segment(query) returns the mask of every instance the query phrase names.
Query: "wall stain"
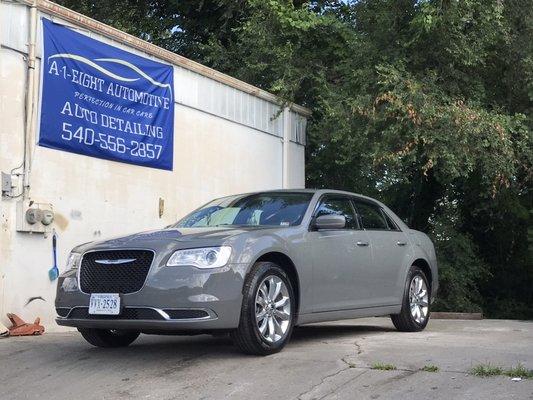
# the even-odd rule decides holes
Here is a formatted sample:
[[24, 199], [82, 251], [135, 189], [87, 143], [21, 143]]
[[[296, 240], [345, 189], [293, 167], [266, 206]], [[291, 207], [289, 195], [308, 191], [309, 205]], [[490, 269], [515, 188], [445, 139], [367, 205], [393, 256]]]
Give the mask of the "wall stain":
[[54, 221], [56, 226], [63, 231], [66, 229], [69, 223], [69, 220], [63, 215], [57, 212], [55, 212], [54, 215]]
[[73, 210], [75, 209], [71, 210], [70, 215], [71, 219], [76, 220], [82, 220], [82, 212], [79, 210]]

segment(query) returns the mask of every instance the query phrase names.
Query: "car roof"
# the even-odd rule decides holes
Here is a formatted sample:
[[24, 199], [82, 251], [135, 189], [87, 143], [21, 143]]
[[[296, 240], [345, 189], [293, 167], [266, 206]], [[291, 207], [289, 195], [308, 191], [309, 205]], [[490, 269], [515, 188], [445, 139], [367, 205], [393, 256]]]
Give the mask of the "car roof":
[[322, 195], [323, 194], [340, 194], [360, 197], [361, 198], [371, 200], [379, 203], [379, 201], [373, 198], [360, 194], [346, 191], [331, 189], [302, 188], [296, 189], [275, 189], [259, 191], [238, 194], [237, 196], [242, 195], [250, 195], [266, 193], [309, 193]]

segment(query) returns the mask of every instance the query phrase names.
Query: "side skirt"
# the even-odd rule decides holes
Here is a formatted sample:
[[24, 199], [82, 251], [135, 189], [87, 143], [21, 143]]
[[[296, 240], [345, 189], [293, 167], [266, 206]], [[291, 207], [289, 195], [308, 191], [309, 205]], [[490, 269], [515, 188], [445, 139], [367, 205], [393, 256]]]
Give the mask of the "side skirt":
[[367, 317], [382, 316], [386, 316], [392, 314], [398, 314], [401, 310], [401, 304], [397, 305], [383, 306], [346, 310], [342, 310], [322, 312], [302, 314], [299, 315], [297, 325], [300, 325], [319, 322], [332, 321], [347, 319], [351, 319]]

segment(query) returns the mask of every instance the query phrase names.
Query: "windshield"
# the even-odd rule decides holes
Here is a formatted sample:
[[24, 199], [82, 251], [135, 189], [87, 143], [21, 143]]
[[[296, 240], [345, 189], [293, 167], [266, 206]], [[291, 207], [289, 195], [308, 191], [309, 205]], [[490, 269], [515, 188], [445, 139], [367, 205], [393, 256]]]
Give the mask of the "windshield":
[[312, 193], [271, 192], [248, 195], [231, 196], [215, 200], [186, 216], [174, 226], [179, 227], [211, 227], [231, 225], [262, 226], [292, 226], [300, 224], [312, 197]]

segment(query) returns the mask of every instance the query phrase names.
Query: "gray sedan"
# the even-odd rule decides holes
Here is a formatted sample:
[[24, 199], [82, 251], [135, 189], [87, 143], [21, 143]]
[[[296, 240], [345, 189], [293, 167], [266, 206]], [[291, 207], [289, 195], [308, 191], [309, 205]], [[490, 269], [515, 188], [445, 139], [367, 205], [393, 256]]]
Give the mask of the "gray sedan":
[[361, 317], [390, 315], [393, 323], [401, 331], [420, 331], [428, 324], [431, 303], [438, 289], [438, 273], [434, 245], [424, 233], [410, 229], [385, 205], [371, 198], [347, 192], [328, 190], [285, 190], [244, 194], [216, 199], [194, 211], [175, 224], [164, 229], [80, 245], [73, 249], [68, 259], [68, 269], [59, 277], [56, 300], [57, 324], [75, 327], [90, 344], [103, 347], [129, 346], [141, 333], [163, 334], [229, 333], [238, 347], [246, 353], [266, 355], [281, 350], [288, 341], [295, 326], [311, 323]]

